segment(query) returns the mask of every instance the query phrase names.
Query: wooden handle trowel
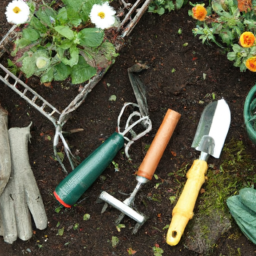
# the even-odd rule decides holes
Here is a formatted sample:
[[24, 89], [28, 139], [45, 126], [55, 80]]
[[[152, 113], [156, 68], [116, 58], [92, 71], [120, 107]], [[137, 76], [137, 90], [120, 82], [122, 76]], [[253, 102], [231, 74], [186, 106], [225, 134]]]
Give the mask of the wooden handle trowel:
[[211, 103], [206, 106], [201, 116], [193, 142], [192, 147], [201, 152], [199, 159], [195, 160], [189, 171], [186, 173], [187, 181], [180, 197], [176, 205], [173, 210], [171, 223], [167, 235], [167, 243], [172, 246], [174, 246], [178, 244], [188, 222], [193, 216], [193, 210], [201, 187], [205, 180], [205, 176], [208, 168], [207, 161], [210, 155], [216, 158], [219, 158], [229, 129], [231, 119], [231, 115], [229, 107], [225, 100], [223, 99]]

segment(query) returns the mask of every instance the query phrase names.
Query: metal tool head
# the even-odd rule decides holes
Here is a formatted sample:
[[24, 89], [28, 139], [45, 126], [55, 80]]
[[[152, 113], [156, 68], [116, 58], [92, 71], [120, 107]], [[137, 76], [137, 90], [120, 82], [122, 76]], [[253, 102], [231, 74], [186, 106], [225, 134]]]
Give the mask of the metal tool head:
[[205, 108], [201, 116], [197, 129], [192, 145], [192, 147], [199, 151], [204, 152], [216, 158], [219, 158], [222, 149], [225, 141], [226, 136], [228, 132], [231, 120], [231, 113], [229, 107], [227, 103], [224, 99], [220, 99], [222, 100], [215, 101], [208, 104]]
[[122, 212], [118, 218], [115, 223], [116, 225], [120, 224], [120, 223], [125, 215], [126, 215], [131, 218], [137, 222], [134, 228], [132, 233], [135, 234], [136, 234], [140, 227], [145, 223], [148, 218], [143, 214], [139, 213], [133, 209], [128, 205], [127, 206], [127, 201], [122, 202], [109, 194], [106, 192], [104, 191], [100, 194], [99, 199], [105, 202], [106, 203], [103, 208], [102, 210], [102, 214], [106, 209], [107, 208], [106, 206], [110, 205]]
[[146, 96], [146, 90], [145, 86], [141, 81], [138, 76], [133, 73], [136, 73], [141, 72], [141, 71], [149, 68], [147, 65], [139, 63], [136, 63], [136, 64], [129, 68], [128, 69], [128, 73], [129, 79], [133, 89], [134, 94], [136, 98], [137, 104], [138, 102], [140, 112], [142, 116], [149, 116], [147, 101]]

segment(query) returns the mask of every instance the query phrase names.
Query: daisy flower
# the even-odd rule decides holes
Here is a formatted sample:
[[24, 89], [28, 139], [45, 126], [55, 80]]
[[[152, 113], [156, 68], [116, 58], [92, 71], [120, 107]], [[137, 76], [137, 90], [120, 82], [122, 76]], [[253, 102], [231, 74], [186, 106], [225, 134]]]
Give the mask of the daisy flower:
[[24, 1], [20, 0], [15, 0], [8, 4], [8, 5], [5, 12], [7, 19], [8, 22], [14, 24], [22, 24], [26, 22], [28, 20], [30, 12], [29, 7]]
[[92, 23], [94, 23], [97, 28], [99, 28], [103, 29], [111, 27], [115, 22], [116, 21], [115, 16], [114, 16], [116, 12], [108, 3], [105, 3], [101, 5], [96, 4], [94, 5], [93, 6], [90, 13], [90, 18]]

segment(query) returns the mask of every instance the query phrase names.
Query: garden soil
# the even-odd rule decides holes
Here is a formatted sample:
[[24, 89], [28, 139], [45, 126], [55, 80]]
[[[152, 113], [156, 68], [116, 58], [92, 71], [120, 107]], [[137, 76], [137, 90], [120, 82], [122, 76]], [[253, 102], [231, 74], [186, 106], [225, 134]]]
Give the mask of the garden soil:
[[[32, 138], [28, 148], [31, 165], [44, 202], [48, 219], [48, 228], [42, 231], [37, 230], [33, 224], [33, 237], [28, 241], [18, 240], [11, 245], [7, 244], [0, 238], [0, 256], [19, 255], [62, 255], [121, 256], [128, 255], [149, 256], [154, 255], [153, 247], [161, 247], [164, 255], [187, 256], [200, 255], [184, 247], [186, 232], [178, 245], [173, 248], [166, 244], [166, 227], [170, 222], [173, 205], [168, 198], [177, 196], [186, 179], [179, 170], [198, 157], [199, 153], [190, 147], [203, 109], [213, 98], [218, 99], [225, 98], [231, 109], [232, 120], [226, 143], [232, 140], [242, 141], [246, 148], [246, 152], [251, 155], [251, 160], [256, 162], [255, 147], [248, 138], [243, 121], [243, 106], [247, 93], [256, 81], [256, 75], [248, 71], [241, 73], [215, 45], [203, 45], [199, 39], [193, 36], [192, 31], [196, 22], [188, 15], [189, 5], [180, 10], [160, 16], [146, 12], [127, 40], [116, 62], [88, 96], [85, 101], [72, 115], [64, 127], [65, 131], [82, 127], [83, 131], [66, 137], [73, 153], [83, 160], [116, 130], [118, 114], [125, 102], [136, 102], [128, 77], [127, 69], [137, 62], [145, 63], [150, 67], [138, 76], [146, 86], [149, 114], [154, 127], [150, 133], [132, 145], [130, 152], [132, 161], [128, 161], [121, 150], [113, 161], [118, 165], [118, 172], [112, 163], [102, 175], [81, 198], [77, 205], [69, 209], [61, 208], [53, 195], [55, 188], [66, 176], [53, 156], [53, 143], [54, 127], [52, 123], [4, 84], [0, 82], [0, 103], [9, 113], [9, 127], [24, 127], [33, 122], [31, 129]], [[175, 110], [181, 114], [181, 118], [156, 171], [157, 177], [143, 187], [135, 200], [136, 208], [150, 217], [136, 235], [130, 234], [135, 222], [127, 217], [122, 223], [126, 226], [119, 231], [115, 228], [114, 221], [120, 213], [116, 209], [110, 208], [101, 216], [102, 205], [96, 202], [101, 191], [107, 191], [122, 201], [131, 192], [136, 184], [135, 174], [168, 108]], [[232, 221], [232, 228], [217, 240], [209, 255], [256, 255], [256, 246], [241, 233], [236, 224]], [[62, 83], [54, 83], [49, 87], [39, 84], [37, 79], [30, 78], [28, 84], [59, 110], [63, 110], [78, 93], [79, 85], [72, 85], [69, 80]], [[11, 26], [6, 23], [5, 8], [9, 1], [2, 0], [0, 8], [0, 37], [2, 38]], [[209, 158], [208, 162], [218, 169], [225, 158], [223, 154], [219, 159]], [[112, 237], [116, 237], [120, 240], [116, 247], [112, 247]], [[83, 220], [84, 214], [90, 214], [90, 220]], [[5, 64], [8, 56], [4, 56], [0, 62]], [[115, 102], [108, 99], [113, 95], [117, 96]], [[247, 173], [253, 177], [256, 170]], [[61, 153], [63, 149], [60, 144], [58, 149]], [[58, 231], [64, 228], [63, 235]], [[65, 158], [64, 163], [69, 166]], [[183, 31], [179, 35], [178, 30]]]

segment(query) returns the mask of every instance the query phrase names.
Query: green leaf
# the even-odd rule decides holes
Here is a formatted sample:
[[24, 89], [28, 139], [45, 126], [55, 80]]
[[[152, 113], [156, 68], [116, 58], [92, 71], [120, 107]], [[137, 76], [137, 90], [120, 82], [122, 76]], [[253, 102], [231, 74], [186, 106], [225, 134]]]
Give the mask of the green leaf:
[[71, 23], [74, 26], [76, 27], [80, 25], [82, 21], [82, 20], [75, 9], [74, 9], [70, 7], [65, 8], [67, 9], [68, 20], [70, 24]]
[[28, 56], [23, 59], [22, 64], [21, 71], [24, 72], [27, 78], [31, 77], [34, 73], [36, 69], [35, 62], [35, 58], [33, 54], [32, 56]]
[[71, 75], [72, 79], [72, 84], [77, 84], [82, 83], [88, 80], [96, 74], [96, 69], [87, 64], [87, 63], [82, 56], [79, 56], [79, 60], [78, 64], [72, 67]]
[[68, 77], [71, 73], [71, 67], [66, 65], [62, 63], [57, 64], [54, 68], [54, 80], [57, 81], [62, 81], [68, 78]]
[[43, 75], [40, 80], [42, 84], [43, 83], [50, 82], [53, 80], [54, 71], [54, 68], [52, 67], [48, 69]]
[[179, 9], [183, 6], [184, 0], [176, 0], [175, 6], [176, 4], [176, 9]]
[[74, 45], [72, 46], [71, 47], [69, 51], [70, 51], [70, 59], [64, 58], [63, 57], [62, 62], [66, 65], [70, 65], [68, 66], [73, 67], [75, 64], [76, 66], [79, 60], [79, 49]]
[[64, 227], [60, 228], [62, 229], [58, 229], [58, 235], [61, 236], [64, 234]]
[[72, 40], [74, 37], [74, 32], [67, 26], [57, 26], [53, 28], [56, 30], [54, 31], [56, 31], [63, 36], [69, 39], [70, 40]]
[[65, 50], [70, 48], [73, 43], [73, 42], [67, 39], [64, 39], [61, 44], [60, 46], [59, 44], [59, 47]]
[[32, 16], [32, 17], [29, 24], [31, 25], [29, 26], [31, 26], [40, 32], [45, 33], [46, 33], [47, 29], [47, 27], [42, 24], [39, 20], [39, 19], [34, 16]]
[[116, 95], [112, 95], [109, 97], [109, 101], [116, 101], [116, 97], [117, 99]]
[[224, 12], [224, 11], [220, 3], [216, 1], [212, 1], [212, 7], [214, 11], [220, 15]]
[[167, 1], [166, 5], [165, 6], [166, 9], [170, 12], [174, 10], [175, 10], [175, 6], [172, 1]]
[[97, 47], [102, 43], [104, 36], [104, 31], [98, 28], [86, 28], [82, 30], [78, 33], [78, 38], [80, 42], [80, 45], [84, 46], [93, 47]]
[[164, 252], [163, 249], [162, 249], [159, 247], [153, 247], [154, 255], [155, 256], [162, 256], [163, 252]]
[[161, 183], [157, 183], [154, 187], [156, 190], [159, 186], [160, 184], [161, 186]]
[[232, 48], [234, 52], [240, 52], [243, 48], [237, 44], [234, 44]]
[[90, 219], [90, 214], [86, 214], [83, 216], [83, 220], [87, 221], [88, 220]]
[[220, 35], [221, 37], [223, 42], [229, 45], [231, 44], [233, 39], [234, 39], [234, 36], [230, 30], [225, 30], [224, 32], [224, 29]]
[[30, 43], [31, 45], [31, 41], [28, 39], [23, 38], [19, 39], [15, 42], [16, 46], [16, 47], [20, 49], [25, 47], [29, 45]]
[[172, 205], [175, 201], [176, 199], [176, 196], [170, 196], [169, 199], [171, 202]]
[[242, 62], [241, 58], [237, 58], [235, 61], [234, 66], [236, 67], [240, 67], [240, 66]]
[[74, 0], [76, 1], [72, 0], [62, 0], [63, 3], [67, 6], [72, 7], [77, 13], [82, 7], [83, 2], [84, 4], [84, 0]]
[[117, 231], [120, 232], [121, 232], [121, 228], [125, 228], [125, 225], [123, 224], [118, 224], [116, 227]]
[[252, 55], [256, 55], [256, 46], [254, 46], [250, 48], [250, 53], [248, 54]]
[[170, 225], [168, 223], [164, 228], [163, 226], [163, 230], [168, 229]]
[[118, 237], [114, 236], [112, 236], [112, 247], [114, 248], [118, 245], [119, 241]]
[[155, 6], [154, 5], [150, 5], [148, 8], [148, 12], [153, 12], [154, 14]]
[[47, 6], [44, 6], [40, 8], [36, 13], [36, 15], [43, 24], [48, 26], [51, 27], [52, 27], [52, 20], [53, 22], [56, 18], [56, 12], [51, 8]]
[[235, 60], [236, 56], [236, 53], [234, 52], [229, 52], [227, 55], [227, 59], [231, 61]]
[[61, 24], [63, 25], [66, 24], [68, 18], [67, 9], [65, 7], [61, 8], [58, 12], [57, 17], [57, 19], [60, 23]]
[[156, 11], [159, 15], [163, 15], [165, 13], [165, 9], [162, 7], [158, 8]]
[[77, 230], [79, 226], [79, 223], [75, 223], [73, 227], [74, 230]]
[[8, 66], [10, 71], [15, 75], [16, 75], [19, 70], [19, 68], [9, 59], [7, 59]]
[[56, 208], [55, 207], [55, 212], [58, 213], [60, 212], [63, 207], [62, 205], [60, 206]]

